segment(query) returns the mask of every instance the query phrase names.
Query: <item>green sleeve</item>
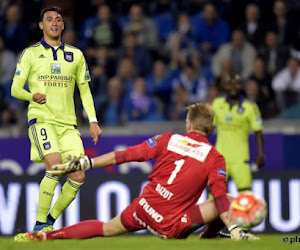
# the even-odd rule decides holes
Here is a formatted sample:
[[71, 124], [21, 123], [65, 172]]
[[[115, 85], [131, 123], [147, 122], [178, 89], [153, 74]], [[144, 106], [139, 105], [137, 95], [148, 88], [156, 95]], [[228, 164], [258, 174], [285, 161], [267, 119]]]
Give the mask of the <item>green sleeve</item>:
[[94, 119], [96, 119], [96, 113], [95, 111], [93, 98], [90, 90], [88, 82], [86, 82], [82, 84], [77, 84], [80, 92], [80, 95], [81, 99], [84, 109], [88, 116], [89, 120]]
[[24, 89], [25, 84], [27, 79], [28, 78], [31, 67], [31, 55], [29, 50], [28, 49], [24, 49], [19, 59], [17, 64], [15, 73], [11, 89], [11, 95], [16, 98], [19, 99], [27, 101], [32, 101], [33, 99], [33, 94]]
[[14, 78], [11, 89], [11, 95], [16, 98], [19, 99], [27, 101], [33, 101], [33, 94], [24, 89], [24, 86], [26, 82], [27, 81], [21, 78]]
[[257, 105], [258, 104], [252, 103], [250, 109], [249, 116], [251, 129], [254, 131], [261, 131], [263, 129], [262, 122], [261, 114], [259, 109]]
[[76, 82], [79, 84], [84, 84], [82, 83], [89, 82], [91, 80], [89, 71], [84, 57], [82, 53], [81, 52], [79, 62], [77, 70], [76, 78]]

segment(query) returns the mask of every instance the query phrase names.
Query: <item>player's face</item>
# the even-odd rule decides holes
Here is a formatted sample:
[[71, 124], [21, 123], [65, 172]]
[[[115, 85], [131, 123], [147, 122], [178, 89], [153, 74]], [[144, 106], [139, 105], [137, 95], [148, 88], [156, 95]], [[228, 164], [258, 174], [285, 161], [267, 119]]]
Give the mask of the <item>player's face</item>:
[[240, 95], [242, 91], [242, 83], [238, 80], [231, 80], [226, 83], [226, 91], [229, 98], [239, 98]]
[[61, 15], [55, 11], [50, 11], [46, 12], [43, 18], [42, 22], [39, 23], [40, 28], [43, 30], [44, 36], [50, 39], [56, 39], [54, 40], [60, 39], [62, 31], [64, 28], [64, 24], [63, 19]]

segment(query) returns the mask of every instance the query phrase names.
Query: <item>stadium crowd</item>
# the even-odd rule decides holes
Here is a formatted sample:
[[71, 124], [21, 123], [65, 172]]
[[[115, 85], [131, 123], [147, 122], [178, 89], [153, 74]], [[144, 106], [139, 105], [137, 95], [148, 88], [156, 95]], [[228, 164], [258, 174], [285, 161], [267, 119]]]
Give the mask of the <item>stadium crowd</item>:
[[[94, 99], [97, 115], [100, 125], [107, 126], [118, 126], [133, 121], [142, 121], [146, 122], [184, 120], [186, 116], [186, 107], [191, 103], [202, 101], [212, 102], [215, 97], [223, 94], [223, 86], [230, 75], [237, 74], [242, 77], [245, 96], [259, 105], [263, 119], [279, 117], [298, 118], [300, 106], [300, 2], [296, 0], [267, 0], [261, 1], [241, 0], [166, 0], [144, 1], [125, 0], [119, 1], [97, 0], [82, 1], [78, 0], [61, 1], [39, 0], [16, 1], [2, 0], [0, 4], [0, 128], [9, 126], [26, 127], [26, 108], [27, 104], [11, 97], [10, 89], [17, 59], [25, 48], [41, 40], [42, 34], [38, 27], [38, 14], [40, 9], [50, 4], [62, 7], [65, 25], [63, 36], [64, 41], [81, 49], [85, 55], [92, 79], [90, 86]], [[75, 94], [77, 108], [78, 123], [85, 118], [78, 91]]]

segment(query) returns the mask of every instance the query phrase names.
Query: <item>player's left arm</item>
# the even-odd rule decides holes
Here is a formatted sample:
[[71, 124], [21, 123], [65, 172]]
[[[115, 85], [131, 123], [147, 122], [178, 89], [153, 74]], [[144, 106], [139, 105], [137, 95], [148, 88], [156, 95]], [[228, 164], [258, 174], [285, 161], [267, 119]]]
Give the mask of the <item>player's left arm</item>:
[[260, 111], [257, 105], [258, 104], [252, 103], [252, 106], [249, 113], [251, 129], [254, 131], [256, 140], [257, 148], [257, 156], [255, 162], [258, 167], [259, 168], [263, 167], [264, 163], [265, 165], [264, 148], [263, 134], [262, 132], [263, 128], [262, 124], [262, 120]]
[[230, 221], [229, 208], [229, 204], [230, 204], [229, 200], [227, 196], [226, 179], [226, 166], [224, 158], [222, 155], [215, 151], [214, 150], [211, 154], [209, 159], [207, 163], [209, 167], [209, 173], [208, 177], [210, 189], [213, 196], [216, 208], [219, 214], [221, 219], [224, 223], [227, 228], [233, 227], [234, 223]]
[[206, 163], [209, 169], [208, 179], [210, 190], [213, 196], [216, 207], [220, 215], [225, 212], [228, 211], [229, 207], [229, 201], [227, 197], [226, 178], [226, 165], [224, 157], [219, 153], [215, 150], [214, 151], [210, 153], [210, 157]]
[[94, 144], [96, 144], [102, 134], [102, 130], [101, 129], [98, 125], [94, 104], [93, 98], [89, 87], [90, 75], [83, 55], [81, 54], [80, 53], [81, 56], [76, 76], [76, 80], [80, 94], [81, 99], [84, 109], [88, 116], [90, 124], [90, 132], [93, 139]]

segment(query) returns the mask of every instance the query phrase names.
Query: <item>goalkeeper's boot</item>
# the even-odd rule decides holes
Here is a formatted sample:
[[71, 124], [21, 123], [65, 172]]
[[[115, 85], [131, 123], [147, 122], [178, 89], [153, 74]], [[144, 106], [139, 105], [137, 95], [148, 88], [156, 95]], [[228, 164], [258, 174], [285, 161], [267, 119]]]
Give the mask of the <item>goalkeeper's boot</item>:
[[207, 234], [204, 232], [202, 232], [199, 236], [200, 239], [213, 239], [218, 238], [227, 239], [231, 239], [231, 235], [227, 233], [225, 233], [221, 231], [218, 232], [214, 234]]
[[21, 242], [39, 241], [45, 240], [44, 239], [44, 233], [39, 231], [32, 231], [34, 232], [27, 233], [23, 233], [19, 234], [14, 237], [14, 241]]

